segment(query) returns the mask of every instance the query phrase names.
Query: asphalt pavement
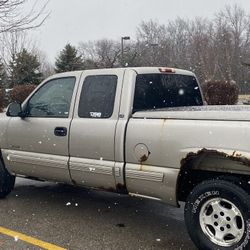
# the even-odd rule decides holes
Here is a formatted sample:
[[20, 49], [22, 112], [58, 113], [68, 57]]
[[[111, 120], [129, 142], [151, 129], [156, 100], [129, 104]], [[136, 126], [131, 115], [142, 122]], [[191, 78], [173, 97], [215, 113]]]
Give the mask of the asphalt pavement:
[[[53, 244], [53, 246], [47, 249], [93, 250], [132, 249], [138, 250], [179, 249], [191, 250], [195, 248], [186, 231], [183, 215], [183, 208], [175, 208], [156, 201], [94, 190], [85, 189], [47, 182], [37, 182], [18, 178], [16, 182], [16, 186], [13, 192], [6, 198], [0, 201], [0, 249], [16, 250], [29, 249], [45, 249], [38, 244], [38, 240]], [[7, 235], [9, 230], [13, 230], [14, 233]], [[23, 239], [18, 233], [24, 234]]]

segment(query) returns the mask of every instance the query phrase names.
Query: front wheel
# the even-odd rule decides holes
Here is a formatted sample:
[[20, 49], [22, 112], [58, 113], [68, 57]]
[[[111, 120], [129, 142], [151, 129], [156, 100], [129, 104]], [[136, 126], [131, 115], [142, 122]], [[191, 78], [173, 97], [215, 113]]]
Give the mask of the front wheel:
[[192, 240], [199, 249], [210, 250], [233, 250], [250, 249], [250, 204], [249, 195], [241, 188], [236, 185], [226, 181], [220, 180], [210, 180], [197, 185], [190, 194], [185, 205], [185, 218], [187, 229]]
[[4, 198], [13, 190], [15, 183], [15, 176], [10, 175], [8, 171], [6, 169], [3, 163], [0, 158], [0, 198]]

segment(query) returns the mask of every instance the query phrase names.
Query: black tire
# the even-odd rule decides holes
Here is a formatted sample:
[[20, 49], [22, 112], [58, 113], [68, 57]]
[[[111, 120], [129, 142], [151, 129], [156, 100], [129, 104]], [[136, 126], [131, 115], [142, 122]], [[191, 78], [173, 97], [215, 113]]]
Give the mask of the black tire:
[[15, 176], [10, 175], [8, 171], [6, 169], [3, 163], [0, 158], [0, 198], [4, 198], [13, 190], [15, 183]]
[[185, 220], [188, 233], [198, 249], [207, 250], [237, 250], [250, 249], [250, 196], [240, 187], [230, 182], [222, 180], [209, 180], [197, 185], [192, 191], [188, 197], [185, 207]]

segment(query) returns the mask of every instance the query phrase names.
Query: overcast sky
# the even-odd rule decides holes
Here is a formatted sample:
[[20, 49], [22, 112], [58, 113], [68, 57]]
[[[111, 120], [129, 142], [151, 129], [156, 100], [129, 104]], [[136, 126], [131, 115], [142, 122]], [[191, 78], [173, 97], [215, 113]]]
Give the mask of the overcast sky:
[[227, 4], [232, 5], [236, 3], [246, 10], [250, 14], [250, 0], [69, 0], [50, 0], [47, 9], [51, 12], [50, 16], [44, 25], [33, 33], [33, 36], [36, 41], [39, 48], [45, 51], [52, 63], [62, 48], [69, 42], [74, 45], [77, 46], [80, 41], [84, 41], [95, 40], [105, 38], [118, 39], [122, 36], [128, 35], [135, 40], [136, 28], [142, 20], [146, 21], [151, 19], [159, 21], [159, 23], [167, 23], [168, 20], [175, 19], [176, 17], [193, 18], [197, 16], [208, 17], [213, 17], [214, 13], [221, 9]]

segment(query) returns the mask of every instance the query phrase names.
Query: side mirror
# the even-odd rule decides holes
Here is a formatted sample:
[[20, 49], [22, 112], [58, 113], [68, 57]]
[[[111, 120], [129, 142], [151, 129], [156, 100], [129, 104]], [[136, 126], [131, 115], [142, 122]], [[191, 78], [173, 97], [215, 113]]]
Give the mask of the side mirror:
[[6, 114], [7, 116], [14, 117], [24, 117], [24, 114], [22, 110], [21, 104], [14, 102], [10, 104], [7, 109]]

